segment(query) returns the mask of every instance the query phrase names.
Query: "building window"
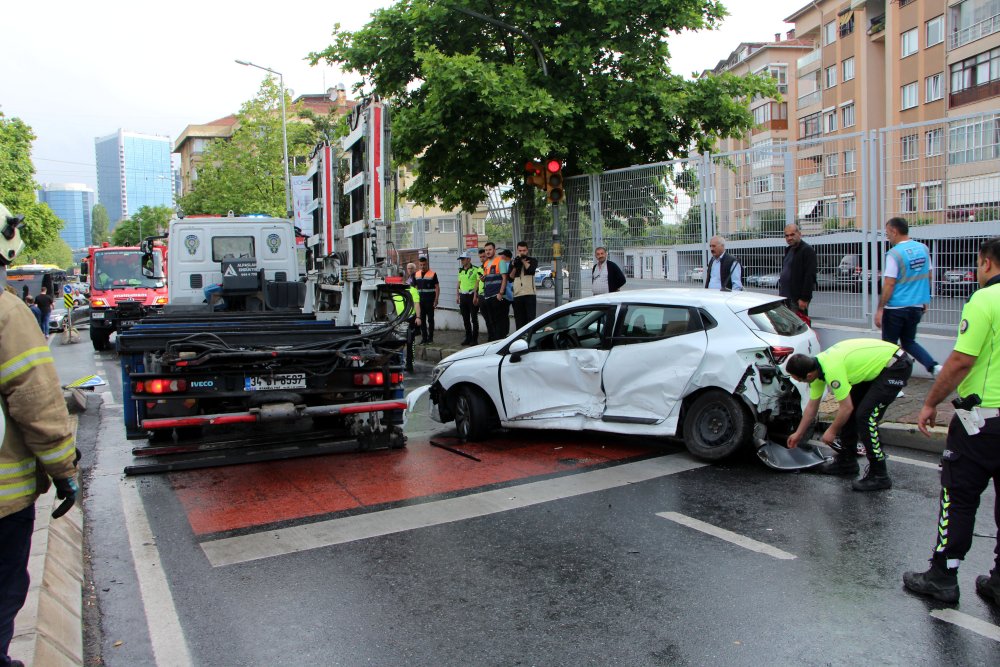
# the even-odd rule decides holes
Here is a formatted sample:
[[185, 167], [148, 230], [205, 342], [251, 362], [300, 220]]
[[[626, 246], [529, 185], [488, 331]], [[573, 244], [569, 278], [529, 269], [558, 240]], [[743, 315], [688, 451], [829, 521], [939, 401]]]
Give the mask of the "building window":
[[932, 102], [943, 98], [943, 72], [926, 77], [925, 82], [925, 102]]
[[918, 28], [914, 28], [901, 34], [901, 57], [904, 58], [914, 54], [918, 49]]
[[456, 233], [457, 222], [454, 218], [445, 218], [438, 221], [438, 229], [439, 233]]
[[1000, 0], [967, 0], [953, 5], [949, 8], [949, 49], [954, 49], [1000, 31]]
[[907, 186], [899, 188], [900, 200], [899, 211], [902, 213], [912, 213], [916, 212], [916, 186]]
[[902, 161], [911, 161], [917, 159], [918, 155], [918, 135], [914, 134], [902, 136], [901, 143], [901, 157]]
[[855, 125], [855, 105], [852, 103], [844, 105], [841, 109], [842, 117], [842, 127], [845, 128], [851, 127]]
[[486, 233], [485, 228], [486, 223], [485, 219], [481, 219], [475, 222], [475, 230], [478, 235], [483, 235]]
[[990, 51], [982, 53], [951, 65], [951, 94], [953, 95], [958, 92], [978, 86], [985, 85], [1000, 78], [1000, 48], [995, 48]]
[[856, 151], [852, 149], [843, 152], [844, 160], [844, 173], [846, 174], [856, 172]]
[[1000, 158], [1000, 113], [993, 116], [968, 122], [954, 123], [949, 126], [948, 133], [948, 163], [952, 165], [989, 160]]
[[782, 174], [770, 174], [768, 175], [754, 177], [751, 183], [751, 193], [755, 195], [783, 191], [784, 189], [784, 179]]
[[831, 111], [824, 114], [824, 133], [832, 133], [837, 131], [837, 116], [835, 111]]
[[821, 121], [819, 113], [813, 113], [799, 120], [799, 138], [802, 139], [815, 137], [821, 135]]
[[845, 82], [855, 79], [855, 61], [854, 56], [850, 58], [846, 59], [842, 62], [843, 80]]
[[837, 66], [833, 65], [825, 69], [825, 88], [829, 89], [835, 87], [837, 84]]
[[944, 28], [943, 15], [934, 18], [926, 22], [926, 28], [925, 35], [926, 47], [930, 47], [944, 41]]
[[839, 217], [839, 208], [837, 200], [828, 200], [823, 203], [824, 213], [824, 218], [829, 219], [835, 219]]
[[929, 157], [940, 155], [942, 152], [943, 128], [938, 128], [936, 129], [930, 130], [925, 133], [925, 140], [926, 156]]
[[918, 82], [912, 82], [901, 87], [902, 106], [901, 107], [903, 111], [917, 106], [918, 92]]
[[840, 17], [839, 35], [842, 39], [853, 33], [854, 27], [854, 14], [853, 11], [848, 14]]
[[835, 153], [833, 154], [824, 155], [825, 175], [829, 177], [833, 177], [838, 175], [838, 167], [839, 155]]
[[843, 206], [843, 218], [856, 218], [856, 197], [847, 197], [842, 200]]
[[836, 22], [832, 21], [824, 25], [823, 36], [823, 44], [826, 45], [832, 44], [836, 39], [837, 30], [836, 29]]
[[941, 183], [924, 186], [924, 210], [931, 211], [941, 210], [943, 208], [942, 196], [943, 192]]

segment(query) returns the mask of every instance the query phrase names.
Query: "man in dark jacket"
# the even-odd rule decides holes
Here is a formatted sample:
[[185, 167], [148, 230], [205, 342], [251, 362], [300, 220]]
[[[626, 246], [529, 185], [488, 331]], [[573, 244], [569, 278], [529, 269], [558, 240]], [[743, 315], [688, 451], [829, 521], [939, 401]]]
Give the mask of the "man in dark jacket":
[[596, 295], [617, 292], [627, 282], [623, 272], [617, 264], [608, 259], [607, 248], [598, 246], [595, 250], [596, 262], [592, 269], [592, 293]]
[[786, 298], [790, 308], [799, 315], [808, 317], [808, 309], [816, 282], [817, 268], [815, 251], [809, 244], [802, 240], [801, 230], [797, 224], [793, 223], [785, 226], [784, 235], [787, 246], [785, 250], [778, 285], [779, 296]]

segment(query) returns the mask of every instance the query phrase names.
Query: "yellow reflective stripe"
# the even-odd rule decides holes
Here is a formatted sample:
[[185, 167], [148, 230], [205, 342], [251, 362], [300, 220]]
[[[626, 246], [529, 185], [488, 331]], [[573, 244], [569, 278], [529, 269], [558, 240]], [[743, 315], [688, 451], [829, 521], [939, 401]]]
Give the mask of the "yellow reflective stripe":
[[70, 436], [55, 447], [41, 453], [36, 457], [46, 464], [56, 463], [66, 459], [73, 455], [75, 451], [75, 438]]
[[34, 458], [28, 458], [17, 462], [11, 463], [0, 464], [0, 479], [7, 479], [35, 472], [36, 464]]
[[0, 485], [0, 501], [9, 500], [31, 495], [35, 493], [36, 486], [34, 478], [27, 481], [13, 484]]
[[7, 383], [30, 369], [36, 366], [47, 363], [53, 363], [50, 349], [46, 346], [32, 348], [8, 361], [0, 366], [0, 385]]

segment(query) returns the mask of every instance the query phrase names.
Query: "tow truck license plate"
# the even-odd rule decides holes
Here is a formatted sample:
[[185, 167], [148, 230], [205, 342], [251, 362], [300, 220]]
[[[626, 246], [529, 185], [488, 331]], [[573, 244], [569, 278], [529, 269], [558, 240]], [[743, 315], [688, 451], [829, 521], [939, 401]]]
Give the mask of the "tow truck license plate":
[[304, 373], [294, 373], [292, 374], [282, 374], [270, 376], [247, 376], [245, 379], [245, 390], [250, 391], [260, 391], [290, 389], [302, 388], [306, 388], [306, 377]]

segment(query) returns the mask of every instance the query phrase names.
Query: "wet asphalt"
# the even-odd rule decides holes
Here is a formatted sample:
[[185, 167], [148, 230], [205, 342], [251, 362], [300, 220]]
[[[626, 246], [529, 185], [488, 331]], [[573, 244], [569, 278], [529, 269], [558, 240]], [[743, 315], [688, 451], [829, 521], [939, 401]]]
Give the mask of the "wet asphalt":
[[[936, 470], [889, 460], [894, 489], [877, 495], [852, 493], [847, 480], [806, 473], [777, 474], [748, 456], [725, 463], [504, 512], [233, 565], [211, 568], [167, 476], [141, 477], [138, 487], [190, 654], [197, 665], [719, 665], [998, 664], [1000, 643], [930, 616], [932, 610], [949, 607], [914, 597], [901, 589], [901, 572], [925, 567], [934, 535], [938, 487]], [[145, 611], [125, 529], [120, 488], [131, 445], [122, 438], [119, 406], [100, 406], [96, 395], [81, 420], [78, 440], [84, 453], [88, 583], [85, 593], [87, 665], [154, 665]], [[974, 592], [974, 577], [991, 569], [993, 554], [992, 489], [983, 496], [974, 546], [960, 572], [962, 600], [954, 609], [994, 625], [1000, 624], [1000, 611], [988, 607]], [[787, 551], [796, 558], [781, 561], [659, 517], [662, 512], [676, 512]], [[86, 342], [71, 346], [52, 345], [65, 381], [93, 371], [96, 357]], [[677, 444], [651, 442], [648, 457], [686, 456]], [[410, 421], [411, 438], [423, 437], [440, 426], [423, 418]], [[102, 354], [113, 394], [121, 396], [112, 354]], [[890, 449], [891, 455], [933, 463], [933, 454]], [[525, 433], [524, 439], [543, 442], [545, 433]], [[521, 482], [501, 485], [515, 495]], [[239, 466], [224, 474], [240, 476]]]

